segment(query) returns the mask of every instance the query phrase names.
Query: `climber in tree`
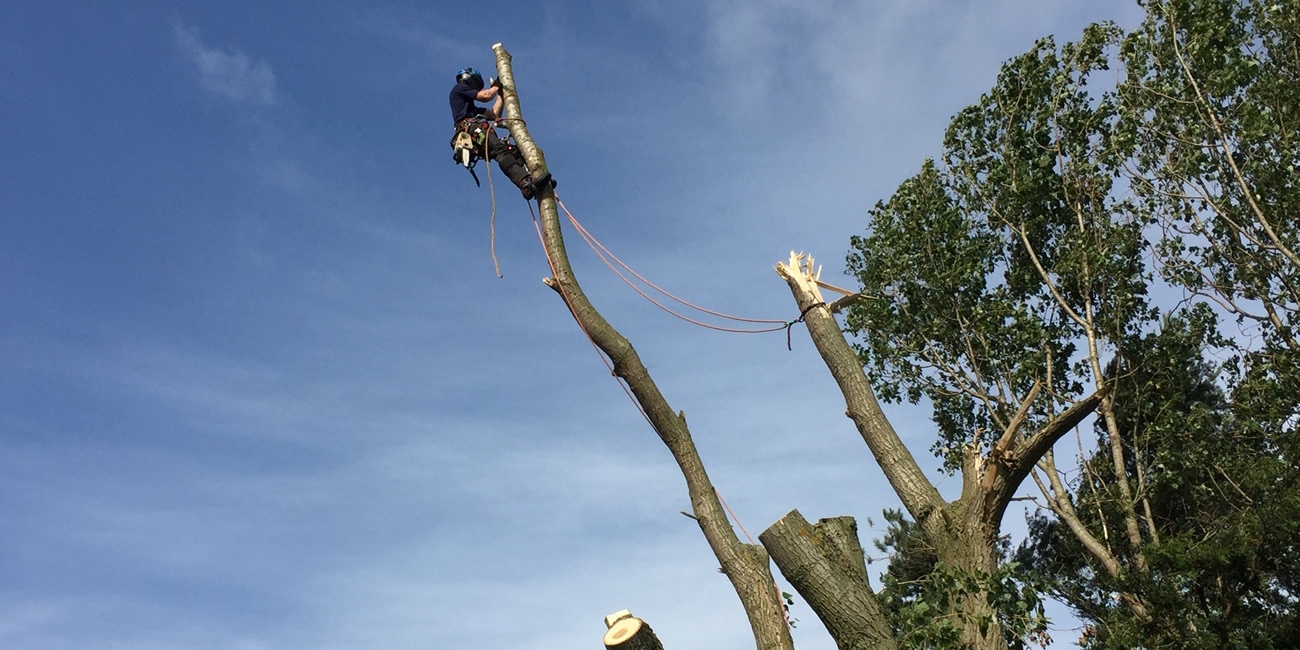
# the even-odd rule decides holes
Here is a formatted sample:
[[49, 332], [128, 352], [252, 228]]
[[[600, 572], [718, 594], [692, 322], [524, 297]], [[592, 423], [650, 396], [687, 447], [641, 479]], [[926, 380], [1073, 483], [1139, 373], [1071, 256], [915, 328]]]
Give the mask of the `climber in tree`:
[[[504, 173], [521, 191], [525, 199], [531, 200], [539, 187], [546, 183], [553, 188], [555, 184], [548, 173], [541, 179], [532, 179], [517, 148], [504, 142], [497, 136], [494, 126], [501, 118], [504, 109], [500, 83], [494, 79], [486, 88], [482, 75], [474, 68], [464, 68], [457, 73], [455, 85], [450, 92], [450, 106], [455, 127], [452, 143], [455, 161], [473, 172], [473, 165], [484, 155], [485, 145], [487, 158], [496, 161]], [[476, 102], [492, 102], [492, 108], [479, 107]]]

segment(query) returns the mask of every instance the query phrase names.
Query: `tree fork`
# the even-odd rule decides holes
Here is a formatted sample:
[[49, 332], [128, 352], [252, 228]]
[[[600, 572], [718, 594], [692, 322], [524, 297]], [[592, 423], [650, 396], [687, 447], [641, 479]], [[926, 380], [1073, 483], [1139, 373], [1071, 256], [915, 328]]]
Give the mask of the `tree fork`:
[[[974, 570], [992, 571], [995, 567], [991, 547], [1001, 521], [989, 521], [986, 508], [971, 505], [988, 503], [989, 492], [981, 487], [976, 477], [965, 477], [972, 490], [956, 502], [948, 505], [927, 478], [882, 411], [860, 362], [829, 309], [815, 307], [824, 305], [811, 258], [791, 252], [788, 263], [777, 263], [776, 271], [787, 283], [801, 311], [810, 336], [841, 391], [850, 417], [897, 495], [945, 564], [969, 571]], [[992, 650], [1003, 644], [997, 623], [981, 627], [979, 621], [987, 618], [991, 611], [986, 598], [978, 594], [962, 599], [955, 609], [963, 615], [962, 642], [966, 647]]]
[[[649, 374], [630, 342], [609, 324], [585, 296], [568, 261], [553, 191], [547, 186], [537, 191], [543, 244], [554, 275], [552, 286], [564, 297], [574, 317], [594, 343], [610, 360], [617, 376], [624, 380], [654, 429], [674, 457], [686, 480], [695, 518], [724, 572], [730, 580], [745, 610], [759, 650], [794, 650], [780, 594], [775, 585], [766, 550], [761, 546], [742, 543], [733, 531], [684, 421], [670, 406]], [[531, 137], [523, 119], [511, 65], [511, 55], [498, 43], [493, 45], [498, 75], [509, 117], [506, 122], [531, 173], [538, 177], [548, 172], [543, 153]]]
[[1097, 409], [1108, 392], [1108, 388], [1103, 386], [1089, 396], [1077, 401], [1030, 437], [1020, 440], [1015, 437], [1015, 432], [1011, 426], [988, 457], [988, 469], [980, 484], [989, 497], [985, 504], [988, 511], [985, 515], [990, 522], [1000, 522], [1011, 499], [1035, 466], [1059, 439]]

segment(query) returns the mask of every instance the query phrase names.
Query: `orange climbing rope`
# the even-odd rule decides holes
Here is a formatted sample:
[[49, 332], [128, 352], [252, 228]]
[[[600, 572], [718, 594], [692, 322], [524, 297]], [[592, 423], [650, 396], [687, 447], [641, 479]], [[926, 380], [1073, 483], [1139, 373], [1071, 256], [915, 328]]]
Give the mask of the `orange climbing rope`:
[[[684, 321], [713, 330], [735, 333], [766, 333], [788, 329], [796, 321], [744, 318], [710, 310], [696, 305], [674, 295], [650, 281], [625, 263], [611, 252], [592, 235], [572, 214], [557, 196], [557, 202], [579, 234], [598, 257], [621, 279], [644, 298], [661, 309]], [[709, 315], [738, 322], [775, 324], [775, 327], [759, 328], [733, 328], [717, 326], [697, 320], [676, 311], [655, 299], [630, 280], [618, 267], [620, 267], [644, 283], [675, 302]]]
[[559, 280], [557, 271], [548, 249], [539, 223], [530, 200], [529, 205], [530, 215], [532, 219], [550, 269], [552, 278], [555, 278], [555, 287], [562, 297], [567, 307], [591, 345], [616, 381], [652, 429], [658, 434], [658, 430], [640, 403], [635, 397], [626, 383], [615, 371], [609, 359], [596, 343], [577, 314], [572, 302], [563, 285]]
[[[759, 544], [748, 532], [722, 495], [715, 487], [714, 492], [723, 507], [745, 536], [751, 545], [758, 546]], [[792, 627], [788, 610], [788, 608], [782, 603], [782, 611], [786, 625]], [[773, 580], [773, 585], [779, 595], [783, 593], [774, 577]]]
[[594, 237], [567, 209], [557, 197], [557, 204], [564, 210], [570, 221], [593, 249], [599, 248], [598, 254], [602, 252], [624, 269], [640, 280], [660, 293], [681, 304], [704, 313], [730, 320], [755, 323], [783, 323], [787, 321], [779, 320], [746, 318], [734, 316], [714, 311], [695, 305], [680, 298], [663, 289], [638, 273], [611, 252]]
[[[803, 313], [796, 321], [781, 321], [740, 318], [708, 310], [694, 305], [674, 296], [651, 282], [629, 267], [610, 252], [583, 227], [556, 196], [556, 202], [563, 210], [575, 228], [597, 255], [626, 283], [644, 297], [661, 308], [678, 317], [701, 326], [723, 331], [751, 333], [769, 332], [784, 329], [788, 331], [793, 324], [803, 320]], [[783, 323], [780, 327], [755, 330], [729, 329], [708, 325], [678, 314], [652, 298], [630, 281], [605, 258], [606, 254], [621, 266], [636, 277], [666, 296], [680, 303], [705, 313], [732, 320], [759, 323]], [[640, 402], [632, 393], [625, 380], [617, 374], [607, 356], [596, 343], [577, 314], [563, 283], [559, 281], [554, 262], [547, 247], [539, 222], [529, 201], [529, 210], [557, 289], [574, 319], [611, 374], [651, 428], [659, 433], [657, 428]], [[718, 489], [714, 486], [713, 493], [752, 546], [758, 544], [746, 529]], [[792, 627], [787, 608], [782, 603], [782, 611], [785, 625]], [[773, 586], [778, 595], [783, 593], [774, 578]]]

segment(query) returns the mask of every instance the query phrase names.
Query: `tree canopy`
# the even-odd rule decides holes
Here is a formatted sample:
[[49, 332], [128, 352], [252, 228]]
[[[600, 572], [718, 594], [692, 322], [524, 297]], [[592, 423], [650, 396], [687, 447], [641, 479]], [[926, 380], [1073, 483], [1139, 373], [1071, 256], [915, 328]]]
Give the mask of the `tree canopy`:
[[[798, 254], [778, 265], [852, 421], [904, 508], [885, 514], [891, 530], [877, 546], [893, 555], [880, 587], [873, 588], [852, 517], [835, 517], [810, 524], [796, 509], [768, 528], [756, 544], [741, 542], [727, 523], [682, 413], [673, 411], [632, 347], [585, 297], [568, 263], [553, 196], [540, 194], [543, 239], [556, 276], [548, 281], [604, 353], [682, 469], [696, 520], [745, 607], [759, 649], [792, 649], [781, 592], [772, 585], [773, 562], [843, 648], [1015, 648], [1048, 642], [1041, 598], [1049, 593], [1070, 605], [1087, 626], [1080, 642], [1089, 647], [1284, 647], [1297, 636], [1298, 445], [1300, 248], [1300, 13], [1290, 0], [1145, 0], [1146, 19], [1131, 32], [1109, 24], [1090, 25], [1074, 43], [1045, 38], [1005, 64], [991, 89], [952, 119], [939, 154], [870, 210], [866, 233], [852, 238], [846, 266], [862, 287], [857, 295], [829, 304], [821, 296], [812, 261]], [[945, 471], [961, 476], [961, 495], [948, 501], [927, 477], [877, 401], [928, 403], [937, 428], [933, 450]], [[1001, 531], [1007, 507], [1029, 489], [1036, 504], [1030, 539], [1013, 551]], [[520, 118], [511, 127], [533, 173], [545, 173], [545, 160]], [[497, 45], [498, 69], [511, 114], [520, 115], [507, 53]]]
[[[1091, 390], [1106, 391], [1094, 421], [1096, 444], [1076, 468], [1060, 468], [1050, 451], [1036, 465], [1042, 508], [1032, 521], [1032, 539], [1017, 551], [1018, 566], [1041, 570], [1054, 592], [1090, 624], [1085, 640], [1090, 646], [1277, 647], [1296, 636], [1296, 474], [1298, 261], [1300, 92], [1299, 11], [1276, 2], [1173, 0], [1147, 2], [1148, 18], [1132, 32], [1095, 24], [1076, 42], [1058, 47], [1049, 37], [1004, 66], [993, 89], [952, 119], [942, 153], [871, 211], [868, 234], [853, 238], [848, 264], [870, 297], [852, 306], [845, 321], [874, 385], [885, 400], [929, 401], [939, 433], [934, 449], [954, 472], [973, 448], [995, 460], [1009, 421], [1041, 422]], [[888, 540], [902, 559], [916, 554], [898, 537], [919, 533], [896, 522]], [[1051, 398], [1034, 403], [1039, 386]]]

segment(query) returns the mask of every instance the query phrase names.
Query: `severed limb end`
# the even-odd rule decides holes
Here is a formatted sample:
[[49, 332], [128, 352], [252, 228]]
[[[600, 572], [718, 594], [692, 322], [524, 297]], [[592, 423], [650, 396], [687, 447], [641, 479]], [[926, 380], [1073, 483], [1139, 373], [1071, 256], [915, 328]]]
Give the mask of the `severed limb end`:
[[815, 303], [824, 303], [818, 284], [817, 271], [815, 270], [812, 256], [791, 251], [789, 261], [776, 264], [776, 272], [794, 288], [798, 289]]
[[603, 638], [603, 642], [606, 648], [621, 650], [663, 650], [663, 646], [648, 624], [633, 615], [627, 610], [622, 610], [606, 617], [605, 622], [608, 629]]

